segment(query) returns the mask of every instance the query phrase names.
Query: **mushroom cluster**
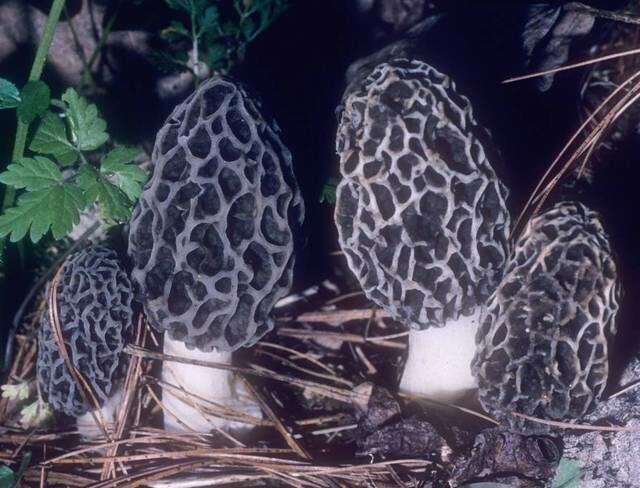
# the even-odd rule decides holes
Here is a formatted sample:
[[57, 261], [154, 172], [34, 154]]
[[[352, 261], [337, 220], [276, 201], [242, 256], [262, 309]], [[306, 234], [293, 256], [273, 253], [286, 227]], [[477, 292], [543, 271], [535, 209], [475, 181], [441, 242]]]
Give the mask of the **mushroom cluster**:
[[504, 278], [488, 302], [487, 314], [478, 332], [478, 350], [473, 362], [473, 369], [478, 378], [480, 397], [483, 406], [498, 418], [506, 420], [516, 429], [543, 430], [544, 426], [513, 415], [512, 412], [553, 420], [578, 419], [594, 407], [604, 390], [608, 375], [608, 341], [615, 333], [620, 287], [609, 241], [597, 214], [579, 203], [562, 202], [530, 220], [509, 261]]
[[455, 396], [476, 386], [469, 366], [475, 350], [475, 334], [482, 306], [499, 282], [508, 253], [509, 216], [505, 201], [508, 193], [492, 167], [495, 156], [488, 133], [476, 123], [469, 100], [458, 93], [451, 79], [423, 61], [394, 59], [379, 65], [346, 96], [337, 135], [337, 143], [342, 179], [338, 187], [335, 217], [341, 247], [349, 265], [368, 297], [410, 327], [409, 345], [410, 351], [401, 385], [402, 390], [441, 398]]
[[[269, 314], [276, 301], [287, 293], [291, 284], [294, 259], [294, 235], [303, 222], [303, 204], [293, 171], [291, 154], [281, 141], [277, 125], [263, 116], [258, 102], [237, 83], [228, 78], [215, 77], [202, 84], [193, 95], [175, 109], [157, 136], [153, 154], [154, 171], [137, 204], [130, 226], [129, 250], [134, 266], [132, 276], [150, 323], [165, 333], [164, 354], [202, 360], [228, 362], [232, 351], [254, 343], [274, 326]], [[163, 402], [166, 408], [165, 426], [170, 429], [207, 431], [226, 422], [205, 413], [214, 405], [237, 405], [240, 393], [233, 384], [232, 375], [209, 368], [165, 361], [163, 368]]]
[[[93, 396], [102, 408], [101, 415], [106, 422], [112, 421], [114, 408], [118, 397], [117, 392], [124, 362], [122, 351], [131, 329], [133, 313], [132, 307], [133, 293], [131, 284], [115, 252], [102, 246], [93, 246], [76, 253], [66, 260], [60, 272], [56, 290], [57, 300], [55, 312], [58, 318], [63, 341], [70, 361], [91, 387]], [[93, 422], [91, 412], [95, 406], [85, 401], [60, 349], [61, 345], [56, 337], [50, 318], [53, 312], [48, 306], [42, 316], [38, 339], [37, 373], [40, 390], [53, 408], [70, 416], [79, 417], [79, 426], [87, 424], [89, 430]]]

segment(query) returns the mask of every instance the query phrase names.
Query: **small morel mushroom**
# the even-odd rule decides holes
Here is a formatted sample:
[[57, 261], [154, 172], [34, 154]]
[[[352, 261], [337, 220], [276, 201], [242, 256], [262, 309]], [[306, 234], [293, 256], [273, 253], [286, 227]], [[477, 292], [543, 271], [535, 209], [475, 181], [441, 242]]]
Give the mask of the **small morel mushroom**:
[[[276, 301], [287, 293], [292, 282], [294, 235], [303, 221], [303, 204], [293, 172], [291, 154], [279, 139], [279, 128], [261, 115], [258, 103], [238, 84], [227, 78], [215, 77], [202, 84], [193, 95], [175, 109], [157, 136], [153, 155], [154, 171], [135, 209], [130, 228], [129, 252], [134, 264], [132, 276], [151, 324], [164, 332], [164, 353], [185, 358], [228, 363], [234, 350], [252, 345], [274, 326], [269, 314]], [[202, 366], [165, 361], [163, 365], [163, 403], [165, 407], [165, 428], [173, 430], [191, 429], [205, 433], [215, 427], [239, 427], [211, 413], [222, 406], [259, 413], [251, 399], [244, 398], [231, 373]]]
[[86, 437], [93, 437], [102, 433], [95, 422], [95, 418], [108, 424], [113, 422], [115, 410], [121, 397], [119, 381], [123, 379], [125, 359], [121, 353], [131, 329], [133, 314], [132, 308], [133, 292], [131, 284], [114, 251], [101, 246], [93, 246], [74, 254], [64, 262], [57, 284], [57, 315], [62, 338], [70, 361], [91, 387], [93, 396], [99, 403], [100, 411], [96, 412], [92, 397], [87, 391], [83, 396], [77, 381], [69, 370], [50, 318], [53, 312], [48, 306], [42, 316], [38, 339], [37, 375], [40, 390], [50, 405], [56, 410], [77, 418], [79, 432]]
[[337, 143], [342, 179], [338, 187], [335, 217], [340, 243], [351, 269], [359, 280], [367, 296], [410, 327], [409, 354], [400, 388], [405, 391], [443, 399], [457, 396], [476, 386], [469, 366], [475, 350], [475, 336], [481, 307], [500, 280], [508, 251], [507, 242], [510, 221], [505, 202], [507, 192], [495, 174], [490, 161], [488, 134], [476, 124], [469, 101], [457, 93], [453, 81], [427, 64], [414, 60], [396, 59], [378, 66], [346, 97], [337, 136]]
[[531, 431], [545, 431], [545, 426], [510, 414], [514, 412], [552, 420], [578, 419], [594, 407], [604, 390], [608, 375], [608, 353], [607, 340], [615, 334], [620, 288], [609, 242], [598, 215], [579, 203], [562, 202], [531, 220], [518, 242], [506, 269], [504, 278], [488, 302], [487, 314], [478, 332], [478, 350], [473, 362], [473, 369], [478, 378], [481, 403], [498, 418], [507, 420], [513, 428]]

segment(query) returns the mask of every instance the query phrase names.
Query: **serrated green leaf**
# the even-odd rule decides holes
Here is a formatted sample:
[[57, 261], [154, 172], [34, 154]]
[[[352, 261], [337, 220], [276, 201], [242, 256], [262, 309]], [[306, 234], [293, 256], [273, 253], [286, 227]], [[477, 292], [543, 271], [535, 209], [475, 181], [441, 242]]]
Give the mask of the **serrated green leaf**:
[[76, 181], [84, 192], [86, 200], [89, 204], [96, 201], [100, 204], [103, 215], [106, 220], [114, 222], [122, 222], [128, 219], [131, 214], [131, 204], [124, 192], [107, 180], [105, 176], [88, 166], [84, 166], [80, 168]]
[[19, 199], [16, 206], [8, 209], [0, 218], [0, 237], [10, 235], [11, 242], [16, 242], [22, 239], [29, 231], [32, 242], [38, 242], [50, 228], [55, 239], [59, 239], [68, 233], [79, 220], [79, 212], [86, 206], [82, 191], [77, 187], [66, 184], [59, 185], [23, 194]]
[[101, 168], [106, 171], [113, 171], [123, 165], [126, 165], [134, 161], [136, 157], [140, 154], [140, 151], [134, 148], [130, 148], [125, 146], [117, 146], [107, 154], [102, 161]]
[[140, 195], [142, 189], [142, 185], [147, 181], [147, 175], [138, 165], [133, 162], [139, 153], [137, 149], [118, 146], [108, 153], [102, 162], [100, 172], [108, 178], [121, 190], [125, 193], [131, 202], [135, 202]]
[[552, 486], [552, 488], [579, 488], [582, 475], [580, 463], [576, 460], [565, 458], [563, 457], [560, 461]]
[[63, 179], [62, 174], [57, 166], [52, 161], [45, 157], [41, 156], [36, 156], [33, 158], [23, 158], [20, 162], [11, 164], [7, 168], [3, 173], [0, 173], [0, 182], [18, 189], [24, 188], [30, 191], [44, 189], [59, 184]]
[[71, 131], [71, 139], [73, 144], [79, 149], [83, 151], [94, 150], [100, 147], [107, 141], [109, 137], [106, 131], [106, 121], [99, 116], [97, 108], [95, 104], [89, 104], [85, 98], [78, 95], [74, 89], [70, 88], [65, 91], [61, 98], [68, 106], [66, 113], [68, 117]]
[[0, 78], [0, 109], [16, 108], [20, 104], [21, 100], [20, 94], [18, 88], [11, 82], [5, 79]]
[[40, 80], [34, 80], [27, 83], [22, 89], [21, 94], [22, 101], [18, 107], [17, 113], [21, 121], [27, 125], [46, 112], [50, 103], [50, 89], [45, 83]]
[[67, 139], [66, 129], [64, 124], [60, 117], [52, 112], [47, 112], [44, 116], [39, 126], [29, 147], [29, 149], [35, 152], [54, 156], [62, 166], [73, 164], [76, 161], [78, 156], [77, 151]]

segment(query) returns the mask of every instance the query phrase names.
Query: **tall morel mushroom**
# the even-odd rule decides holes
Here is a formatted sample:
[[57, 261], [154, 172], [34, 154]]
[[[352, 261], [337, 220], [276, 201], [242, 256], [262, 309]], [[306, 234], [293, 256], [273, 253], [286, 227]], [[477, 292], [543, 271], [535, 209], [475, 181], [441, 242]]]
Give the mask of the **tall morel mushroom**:
[[337, 135], [337, 143], [342, 179], [338, 187], [335, 217], [340, 243], [351, 269], [359, 280], [367, 296], [410, 327], [409, 354], [400, 387], [405, 391], [441, 398], [456, 396], [476, 386], [469, 366], [475, 350], [475, 334], [481, 307], [500, 280], [507, 253], [507, 238], [510, 220], [505, 203], [507, 192], [491, 167], [488, 134], [476, 124], [469, 101], [457, 93], [454, 83], [446, 76], [427, 64], [416, 60], [396, 59], [379, 65], [346, 97]]
[[[202, 84], [193, 95], [175, 109], [157, 136], [153, 154], [154, 172], [142, 194], [131, 221], [129, 251], [134, 264], [132, 276], [140, 294], [150, 323], [164, 332], [164, 350], [166, 354], [211, 361], [230, 362], [232, 350], [253, 344], [274, 326], [269, 314], [276, 301], [287, 293], [291, 284], [294, 259], [294, 235], [303, 221], [303, 204], [293, 172], [291, 153], [281, 142], [277, 126], [262, 116], [258, 104], [241, 86], [230, 79], [217, 77]], [[205, 432], [216, 426], [235, 426], [209, 413], [213, 406], [251, 407], [250, 400], [242, 399], [231, 373], [210, 368], [165, 361], [162, 373], [166, 428], [176, 430], [192, 429]]]
[[[69, 360], [91, 387], [92, 392], [83, 394], [60, 349], [61, 345], [50, 319], [54, 311], [47, 307], [42, 316], [38, 339], [37, 375], [40, 390], [52, 407], [56, 410], [78, 418], [78, 429], [83, 436], [92, 437], [99, 433], [94, 419], [112, 424], [120, 395], [118, 382], [123, 378], [125, 359], [122, 351], [132, 327], [133, 313], [132, 309], [133, 291], [128, 276], [121, 265], [115, 252], [102, 246], [93, 246], [74, 254], [64, 262], [57, 284], [57, 310], [58, 324]], [[96, 413], [92, 395], [100, 405], [100, 411]]]
[[510, 414], [514, 412], [552, 420], [578, 419], [594, 407], [604, 390], [608, 375], [608, 339], [615, 335], [620, 288], [609, 242], [598, 215], [580, 203], [562, 202], [530, 220], [510, 259], [504, 278], [490, 299], [486, 316], [478, 332], [478, 350], [473, 362], [473, 369], [478, 378], [481, 403], [498, 418], [508, 420], [514, 428], [532, 431], [544, 430], [544, 426]]

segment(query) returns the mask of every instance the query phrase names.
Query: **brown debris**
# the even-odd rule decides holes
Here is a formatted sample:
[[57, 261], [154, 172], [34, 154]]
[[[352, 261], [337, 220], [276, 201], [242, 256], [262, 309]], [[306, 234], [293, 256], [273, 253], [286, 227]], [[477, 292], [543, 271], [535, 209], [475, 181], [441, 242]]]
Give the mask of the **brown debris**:
[[514, 433], [504, 428], [499, 427], [487, 429], [476, 437], [475, 445], [469, 457], [463, 456], [456, 460], [453, 472], [453, 478], [458, 486], [472, 482], [489, 482], [501, 483], [518, 488], [533, 488], [543, 486], [554, 476], [561, 456], [561, 449], [557, 440], [549, 436], [527, 436]]

